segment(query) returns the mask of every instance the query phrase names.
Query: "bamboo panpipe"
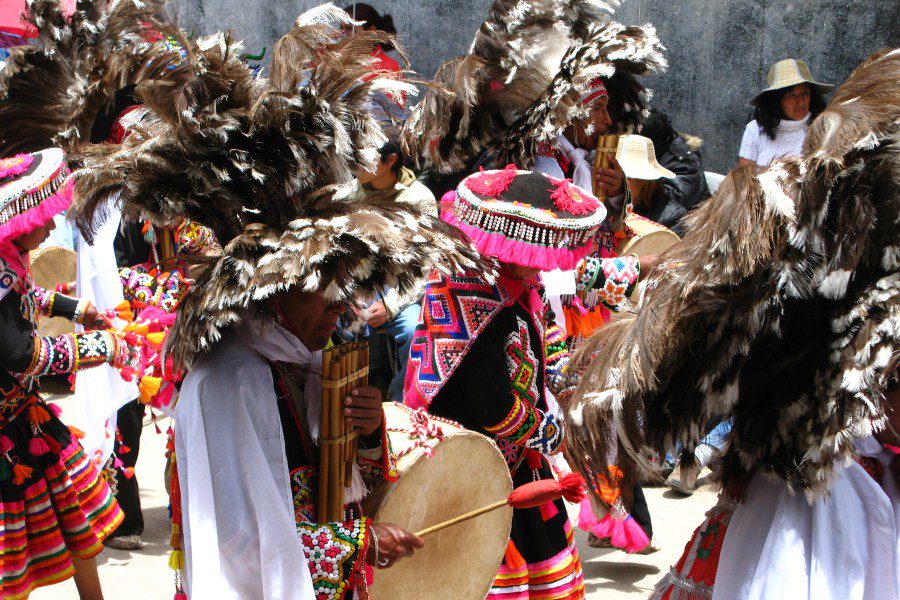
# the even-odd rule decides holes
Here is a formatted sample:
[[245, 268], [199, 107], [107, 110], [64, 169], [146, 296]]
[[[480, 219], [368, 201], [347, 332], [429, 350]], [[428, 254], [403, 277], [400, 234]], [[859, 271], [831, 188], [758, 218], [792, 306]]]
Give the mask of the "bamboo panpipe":
[[[327, 522], [328, 504], [328, 488], [331, 446], [320, 441], [320, 449], [317, 498], [318, 518]], [[322, 404], [320, 430], [320, 440], [329, 437], [329, 424], [330, 390], [322, 387]], [[331, 379], [330, 349], [325, 349], [323, 353], [322, 362], [322, 381]]]
[[[599, 135], [593, 166], [593, 172], [595, 176], [599, 169], [609, 167], [609, 155], [615, 155], [617, 148], [619, 135], [612, 134], [608, 135]], [[596, 197], [601, 200], [605, 199], [605, 194], [594, 178], [593, 185], [593, 192]]]
[[322, 417], [320, 443], [320, 473], [317, 499], [322, 517], [328, 522], [343, 521], [345, 489], [352, 483], [353, 469], [357, 452], [356, 436], [351, 433], [354, 428], [348, 427], [344, 415], [344, 400], [353, 389], [368, 382], [368, 347], [366, 343], [349, 343], [323, 351], [322, 368]]

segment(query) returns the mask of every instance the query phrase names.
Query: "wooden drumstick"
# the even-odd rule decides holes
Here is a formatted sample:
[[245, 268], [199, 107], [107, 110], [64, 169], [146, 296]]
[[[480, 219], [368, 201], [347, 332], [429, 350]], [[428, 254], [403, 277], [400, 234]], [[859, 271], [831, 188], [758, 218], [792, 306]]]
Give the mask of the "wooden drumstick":
[[423, 537], [452, 526], [497, 509], [509, 505], [508, 500], [502, 500], [480, 508], [427, 528], [415, 533], [419, 537]]
[[580, 503], [584, 496], [584, 479], [576, 473], [569, 473], [558, 479], [548, 479], [531, 482], [514, 489], [505, 500], [501, 500], [422, 530], [415, 534], [420, 537], [425, 536], [500, 508], [504, 506], [510, 506], [515, 509], [522, 509], [533, 508], [563, 498], [574, 504]]

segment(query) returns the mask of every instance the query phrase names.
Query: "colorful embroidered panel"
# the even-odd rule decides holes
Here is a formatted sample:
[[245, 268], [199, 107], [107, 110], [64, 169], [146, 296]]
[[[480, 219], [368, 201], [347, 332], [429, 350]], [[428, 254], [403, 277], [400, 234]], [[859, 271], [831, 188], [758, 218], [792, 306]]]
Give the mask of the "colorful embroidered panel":
[[350, 578], [362, 563], [366, 553], [370, 536], [368, 519], [362, 518], [356, 520], [339, 523], [316, 524], [312, 523], [301, 523], [297, 525], [298, 534], [308, 561], [317, 600], [340, 600], [349, 596], [347, 592], [351, 589]]
[[35, 377], [54, 374], [66, 374], [105, 363], [112, 363], [116, 356], [117, 345], [115, 337], [111, 333], [104, 331], [89, 331], [52, 337], [36, 338], [33, 358], [30, 367], [23, 375]]
[[189, 288], [189, 284], [178, 271], [165, 272], [158, 274], [151, 272], [141, 264], [132, 268], [122, 268], [119, 273], [123, 286], [124, 297], [140, 308], [147, 306], [154, 306], [168, 312], [172, 312], [176, 309]]
[[538, 425], [526, 441], [525, 446], [530, 449], [535, 450], [545, 455], [549, 455], [558, 451], [561, 447], [564, 439], [565, 431], [565, 426], [562, 419], [550, 413], [547, 413], [542, 416]]
[[509, 302], [509, 297], [501, 288], [488, 285], [480, 277], [446, 277], [434, 270], [427, 280], [423, 311], [412, 338], [405, 393], [405, 403], [413, 408], [427, 407], [467, 353], [472, 343], [494, 317]]

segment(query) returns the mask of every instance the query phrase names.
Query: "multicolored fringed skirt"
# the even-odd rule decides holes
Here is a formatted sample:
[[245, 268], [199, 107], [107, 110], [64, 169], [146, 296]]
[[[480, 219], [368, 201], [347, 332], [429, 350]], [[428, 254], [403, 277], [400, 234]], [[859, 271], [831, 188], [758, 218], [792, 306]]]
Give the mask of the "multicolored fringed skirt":
[[[580, 560], [575, 545], [573, 531], [568, 519], [564, 502], [559, 500], [532, 509], [514, 510], [510, 543], [502, 564], [488, 596], [488, 600], [564, 600], [584, 598], [584, 583]], [[513, 484], [517, 487], [533, 480], [535, 473], [522, 465], [513, 476]], [[545, 459], [537, 475], [542, 479], [554, 477]]]
[[88, 559], [102, 550], [102, 542], [122, 521], [123, 515], [104, 479], [65, 425], [54, 416], [42, 401], [34, 403], [43, 417], [38, 428], [30, 421], [25, 410], [0, 428], [0, 585], [0, 596], [5, 600], [26, 598], [35, 588], [60, 582], [74, 575], [72, 559]]

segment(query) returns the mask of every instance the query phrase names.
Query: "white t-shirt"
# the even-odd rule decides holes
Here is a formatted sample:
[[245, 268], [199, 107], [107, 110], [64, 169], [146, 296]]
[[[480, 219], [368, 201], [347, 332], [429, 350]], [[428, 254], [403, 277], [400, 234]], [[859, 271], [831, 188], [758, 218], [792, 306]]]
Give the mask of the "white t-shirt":
[[739, 156], [753, 161], [760, 166], [767, 166], [776, 159], [787, 156], [800, 156], [808, 127], [809, 115], [798, 121], [782, 119], [776, 130], [776, 136], [774, 140], [768, 137], [756, 120], [749, 122], [745, 128], [740, 149]]

